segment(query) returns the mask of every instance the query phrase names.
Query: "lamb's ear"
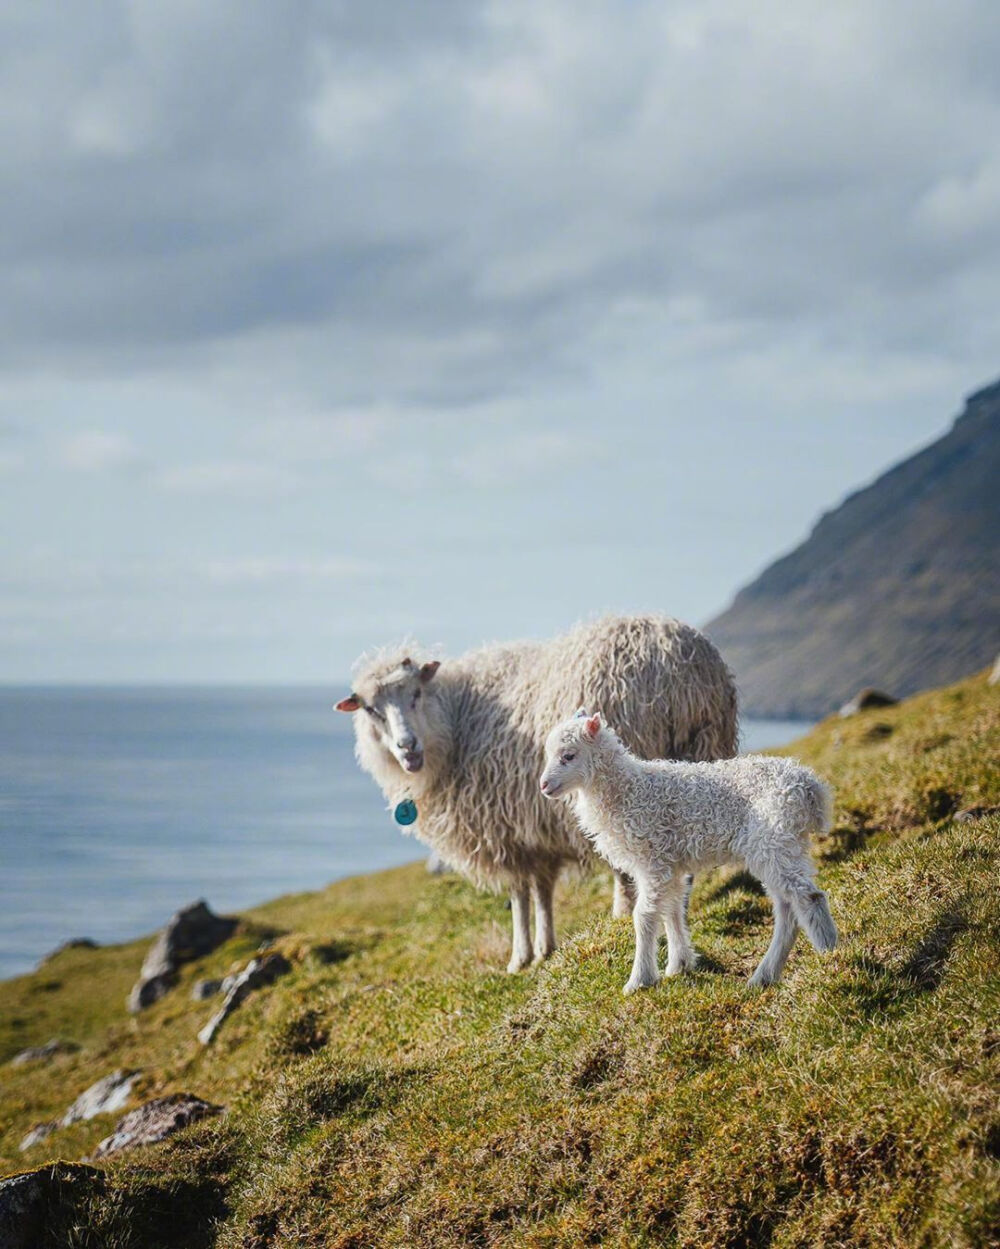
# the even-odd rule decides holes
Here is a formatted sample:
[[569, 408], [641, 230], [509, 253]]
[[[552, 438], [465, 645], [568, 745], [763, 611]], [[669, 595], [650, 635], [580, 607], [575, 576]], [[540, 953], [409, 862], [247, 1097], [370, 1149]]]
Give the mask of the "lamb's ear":
[[422, 665], [419, 672], [420, 680], [424, 683], [429, 682], [434, 676], [440, 666], [440, 661], [431, 661]]
[[363, 705], [359, 696], [355, 693], [351, 693], [349, 696], [341, 700], [335, 704], [334, 709], [343, 712], [354, 712], [360, 709]]
[[599, 713], [587, 719], [585, 723], [585, 730], [588, 738], [595, 739], [601, 727], [601, 721]]

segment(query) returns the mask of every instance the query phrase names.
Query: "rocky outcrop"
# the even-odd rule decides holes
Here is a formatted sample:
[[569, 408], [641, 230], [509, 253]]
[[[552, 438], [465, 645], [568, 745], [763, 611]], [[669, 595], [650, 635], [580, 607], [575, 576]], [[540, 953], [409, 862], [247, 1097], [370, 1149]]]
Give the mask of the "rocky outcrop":
[[40, 1046], [29, 1047], [16, 1054], [10, 1061], [11, 1066], [18, 1066], [33, 1062], [41, 1062], [46, 1061], [61, 1053], [68, 1053], [77, 1051], [79, 1047], [76, 1043], [57, 1038], [53, 1038]]
[[50, 961], [66, 951], [74, 949], [99, 949], [99, 943], [88, 937], [78, 937], [65, 941], [45, 955], [40, 961], [39, 966], [43, 966]]
[[150, 1100], [124, 1116], [110, 1135], [100, 1142], [93, 1156], [98, 1158], [123, 1149], [160, 1142], [190, 1124], [203, 1118], [223, 1113], [224, 1108], [205, 1101], [189, 1093], [179, 1093]]
[[865, 687], [857, 692], [854, 696], [840, 707], [839, 712], [840, 717], [848, 717], [871, 708], [879, 708], [896, 705], [898, 700], [886, 693], [871, 687]]
[[90, 1086], [77, 1098], [60, 1119], [34, 1125], [22, 1140], [19, 1147], [22, 1152], [42, 1142], [56, 1129], [106, 1113], [111, 1113], [122, 1108], [128, 1100], [134, 1083], [142, 1072], [136, 1071], [116, 1070]]
[[291, 970], [291, 965], [282, 953], [275, 951], [270, 953], [258, 955], [235, 977], [229, 977], [222, 987], [226, 990], [226, 996], [219, 1010], [198, 1033], [198, 1038], [204, 1046], [211, 1044], [223, 1023], [242, 1003], [251, 992], [260, 987], [271, 984], [278, 978]]
[[223, 979], [206, 978], [197, 980], [192, 987], [191, 994], [192, 1000], [199, 1001], [207, 1000], [221, 992], [225, 983]]
[[105, 1180], [101, 1171], [88, 1166], [59, 1162], [39, 1169], [0, 1180], [0, 1246], [4, 1249], [36, 1249], [46, 1232], [52, 1233], [52, 1209], [62, 1202], [71, 1205], [82, 1189], [103, 1186]]
[[232, 935], [238, 923], [237, 919], [215, 915], [203, 899], [177, 912], [151, 946], [143, 963], [139, 979], [129, 995], [128, 1010], [136, 1014], [163, 997], [176, 982], [177, 971], [181, 965], [212, 952]]

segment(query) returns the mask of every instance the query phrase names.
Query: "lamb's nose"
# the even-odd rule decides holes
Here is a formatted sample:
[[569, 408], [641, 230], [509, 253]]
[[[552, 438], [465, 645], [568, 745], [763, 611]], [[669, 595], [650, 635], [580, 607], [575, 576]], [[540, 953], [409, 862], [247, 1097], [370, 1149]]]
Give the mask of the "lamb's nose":
[[540, 783], [540, 787], [543, 792], [547, 791], [549, 784], [548, 779], [542, 779]]
[[412, 751], [416, 745], [416, 738], [411, 734], [401, 737], [397, 742], [397, 748], [403, 751]]

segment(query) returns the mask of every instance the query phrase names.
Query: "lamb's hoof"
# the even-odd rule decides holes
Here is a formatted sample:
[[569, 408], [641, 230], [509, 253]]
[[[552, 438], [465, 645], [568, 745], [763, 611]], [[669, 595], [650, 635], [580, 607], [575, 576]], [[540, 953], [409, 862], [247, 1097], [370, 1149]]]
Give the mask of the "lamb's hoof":
[[541, 952], [536, 953], [531, 964], [536, 966], [541, 964], [551, 957], [555, 950], [546, 950]]
[[762, 971], [759, 968], [751, 977], [748, 982], [749, 987], [761, 989], [768, 987], [778, 982], [779, 977], [774, 975], [768, 971]]
[[659, 976], [652, 980], [630, 979], [623, 988], [623, 994], [627, 996], [632, 994], [639, 990], [654, 987], [659, 983]]
[[687, 956], [675, 963], [668, 963], [664, 973], [665, 977], [673, 977], [696, 970], [698, 962], [698, 958], [696, 954], [692, 954]]
[[506, 969], [509, 974], [514, 974], [519, 972], [531, 965], [531, 955], [522, 957], [515, 956], [510, 959]]

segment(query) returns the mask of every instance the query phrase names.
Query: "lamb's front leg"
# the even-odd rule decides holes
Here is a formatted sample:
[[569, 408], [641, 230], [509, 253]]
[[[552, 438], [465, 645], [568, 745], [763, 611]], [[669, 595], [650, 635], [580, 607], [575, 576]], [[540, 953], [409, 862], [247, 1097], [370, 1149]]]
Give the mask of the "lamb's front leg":
[[531, 895], [534, 906], [535, 929], [534, 944], [534, 957], [537, 962], [546, 959], [554, 952], [556, 945], [553, 911], [554, 876], [546, 872], [541, 872], [533, 876], [531, 883]]
[[529, 890], [527, 885], [520, 882], [511, 889], [512, 936], [512, 953], [507, 968], [508, 973], [514, 973], [529, 965], [532, 960], [532, 949], [530, 925]]
[[663, 901], [656, 890], [637, 880], [637, 897], [633, 913], [636, 941], [635, 955], [631, 974], [623, 990], [624, 994], [630, 994], [638, 989], [655, 986], [660, 979], [657, 964], [657, 941], [663, 913]]

